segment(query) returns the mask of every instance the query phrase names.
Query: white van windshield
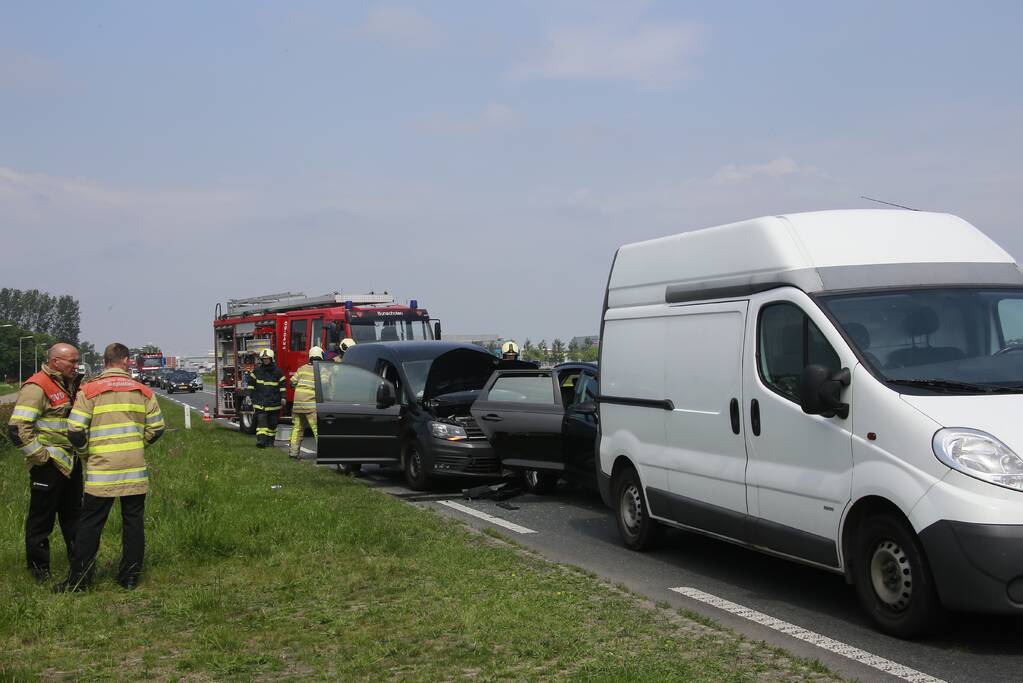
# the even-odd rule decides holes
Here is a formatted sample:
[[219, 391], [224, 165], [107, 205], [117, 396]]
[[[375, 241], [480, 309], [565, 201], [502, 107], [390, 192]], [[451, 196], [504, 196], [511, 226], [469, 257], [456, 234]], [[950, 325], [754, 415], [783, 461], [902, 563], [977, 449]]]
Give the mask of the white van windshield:
[[1023, 391], [1023, 289], [961, 287], [869, 292], [819, 297], [821, 301], [875, 373], [892, 383], [937, 391], [978, 393]]

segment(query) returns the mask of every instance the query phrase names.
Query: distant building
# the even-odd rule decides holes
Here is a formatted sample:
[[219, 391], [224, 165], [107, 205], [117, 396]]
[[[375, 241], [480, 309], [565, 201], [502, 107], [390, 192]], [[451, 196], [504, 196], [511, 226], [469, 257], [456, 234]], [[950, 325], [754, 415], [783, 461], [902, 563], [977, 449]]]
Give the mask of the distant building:
[[572, 338], [571, 342], [575, 344], [578, 348], [583, 349], [599, 345], [599, 335], [591, 335], [589, 336], [577, 336]]

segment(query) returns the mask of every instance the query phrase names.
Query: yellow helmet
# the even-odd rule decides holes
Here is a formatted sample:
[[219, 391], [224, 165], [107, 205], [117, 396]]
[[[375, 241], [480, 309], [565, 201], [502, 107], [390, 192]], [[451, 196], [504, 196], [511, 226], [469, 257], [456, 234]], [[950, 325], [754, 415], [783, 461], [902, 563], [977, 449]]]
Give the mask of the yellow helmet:
[[318, 346], [314, 346], [310, 348], [308, 355], [310, 359], [317, 359], [322, 360], [324, 353], [322, 348]]
[[350, 348], [356, 344], [355, 340], [350, 338], [344, 338], [340, 343], [340, 351], [345, 352]]
[[264, 358], [268, 358], [272, 360], [275, 359], [275, 352], [271, 349], [262, 349], [258, 356], [260, 359]]
[[519, 348], [517, 344], [513, 341], [508, 341], [501, 345], [502, 354], [513, 354], [517, 355], [519, 352]]

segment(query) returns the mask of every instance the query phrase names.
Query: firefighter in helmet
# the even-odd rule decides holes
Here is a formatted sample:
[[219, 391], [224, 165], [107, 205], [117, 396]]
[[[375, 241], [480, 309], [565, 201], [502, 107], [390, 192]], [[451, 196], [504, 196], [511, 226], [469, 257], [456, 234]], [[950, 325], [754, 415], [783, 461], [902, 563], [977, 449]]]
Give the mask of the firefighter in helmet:
[[345, 338], [340, 343], [337, 354], [333, 358], [333, 362], [341, 362], [347, 350], [357, 344], [353, 338]]
[[507, 341], [502, 344], [502, 360], [511, 361], [515, 361], [519, 359], [519, 346], [513, 341]]
[[253, 405], [256, 430], [256, 448], [272, 447], [281, 410], [286, 404], [286, 388], [284, 375], [274, 362], [275, 356], [272, 349], [264, 349], [259, 352], [257, 366], [247, 372], [247, 382], [246, 391]]
[[306, 426], [310, 428], [315, 439], [317, 435], [314, 363], [323, 361], [323, 350], [318, 346], [313, 346], [308, 353], [309, 362], [298, 369], [292, 377], [290, 381], [295, 390], [292, 411], [293, 422], [290, 440], [289, 456], [295, 459], [299, 458], [302, 439]]

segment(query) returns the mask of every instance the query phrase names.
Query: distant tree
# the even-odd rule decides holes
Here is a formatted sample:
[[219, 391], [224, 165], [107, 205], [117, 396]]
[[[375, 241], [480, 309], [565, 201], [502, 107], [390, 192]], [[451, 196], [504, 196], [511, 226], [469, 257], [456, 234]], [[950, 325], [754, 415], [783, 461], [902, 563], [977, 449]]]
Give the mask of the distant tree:
[[579, 355], [581, 350], [574, 337], [567, 346], [567, 358], [570, 360], [579, 360]]
[[102, 355], [97, 352], [94, 345], [88, 341], [82, 341], [79, 345], [79, 349], [81, 361], [95, 370], [101, 367], [103, 362]]
[[161, 353], [161, 349], [157, 346], [152, 344], [147, 344], [140, 349], [140, 352], [148, 354], [151, 353]]
[[565, 345], [563, 341], [556, 337], [552, 343], [550, 354], [552, 363], [555, 364], [560, 363], [565, 361]]
[[58, 340], [77, 345], [79, 341], [80, 327], [80, 311], [78, 301], [69, 295], [63, 295], [56, 300], [52, 325], [50, 332]]

